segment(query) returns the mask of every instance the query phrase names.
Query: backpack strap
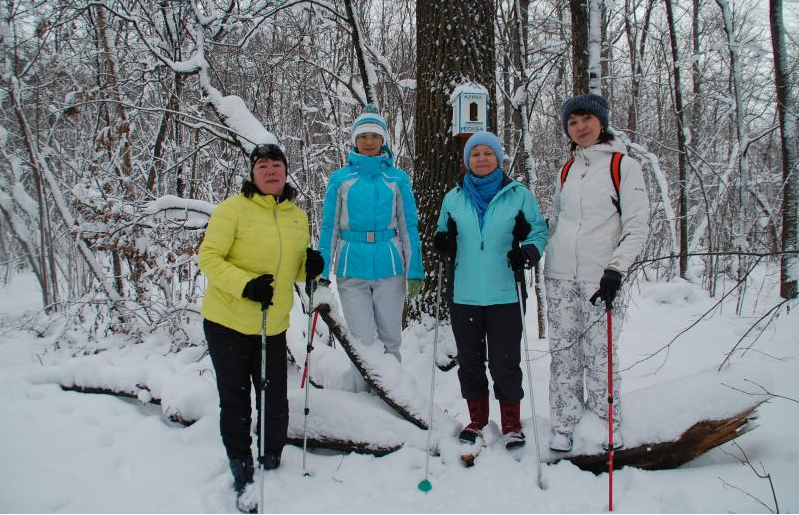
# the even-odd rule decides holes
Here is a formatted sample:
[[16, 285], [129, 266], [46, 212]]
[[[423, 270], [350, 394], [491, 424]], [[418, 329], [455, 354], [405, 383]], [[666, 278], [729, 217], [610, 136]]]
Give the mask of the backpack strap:
[[573, 164], [574, 160], [574, 158], [570, 158], [563, 166], [560, 175], [560, 185], [562, 190], [562, 188], [564, 183], [568, 175], [570, 169]]
[[614, 152], [611, 159], [610, 166], [610, 174], [613, 185], [616, 192], [616, 199], [613, 199], [613, 203], [617, 211], [621, 216], [620, 196], [620, 183], [621, 179], [620, 174], [620, 166], [624, 154], [618, 152]]

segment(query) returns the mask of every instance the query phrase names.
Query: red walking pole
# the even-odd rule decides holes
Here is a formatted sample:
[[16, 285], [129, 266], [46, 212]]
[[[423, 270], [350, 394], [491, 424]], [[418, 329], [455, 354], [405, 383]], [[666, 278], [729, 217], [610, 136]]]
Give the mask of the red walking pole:
[[306, 354], [306, 358], [303, 370], [300, 387], [301, 389], [304, 388], [308, 370], [308, 366], [310, 357], [310, 351], [312, 346], [313, 336], [315, 332], [315, 329], [318, 316], [318, 311], [314, 311], [313, 321], [309, 337], [308, 351]]
[[608, 438], [609, 446], [609, 466], [608, 485], [609, 511], [613, 511], [613, 463], [614, 453], [613, 430], [613, 404], [614, 396], [613, 392], [612, 345], [612, 319], [611, 308], [609, 305], [606, 311], [607, 317], [608, 353], [608, 363], [607, 367], [608, 371], [608, 428], [609, 434]]

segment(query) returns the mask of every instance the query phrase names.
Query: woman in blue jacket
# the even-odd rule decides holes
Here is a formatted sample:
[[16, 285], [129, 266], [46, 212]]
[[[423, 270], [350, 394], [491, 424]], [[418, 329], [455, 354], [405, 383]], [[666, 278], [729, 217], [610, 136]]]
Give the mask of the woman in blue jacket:
[[471, 421], [460, 434], [461, 442], [474, 443], [489, 419], [489, 393], [485, 367], [486, 357], [494, 386], [494, 394], [499, 402], [502, 428], [506, 449], [523, 445], [525, 440], [520, 421], [520, 402], [523, 396], [520, 346], [522, 323], [514, 273], [533, 266], [540, 258], [547, 243], [547, 230], [534, 195], [523, 185], [504, 174], [502, 167], [504, 157], [501, 143], [495, 134], [479, 131], [466, 142], [463, 158], [468, 173], [444, 198], [433, 245], [439, 253], [453, 255], [455, 264], [451, 320], [458, 350], [459, 376], [462, 396], [466, 399]]
[[[421, 291], [424, 276], [417, 224], [417, 210], [408, 174], [393, 165], [393, 154], [386, 143], [388, 134], [386, 122], [372, 105], [367, 105], [352, 125], [352, 148], [349, 154], [347, 166], [334, 172], [330, 177], [324, 201], [319, 247], [325, 263], [320, 284], [329, 284], [330, 273], [335, 273], [337, 287], [345, 319], [351, 332], [363, 345], [371, 345], [377, 336], [383, 344], [386, 353], [394, 355], [400, 361], [402, 318], [406, 289], [410, 298]], [[356, 390], [367, 388], [356, 371]]]

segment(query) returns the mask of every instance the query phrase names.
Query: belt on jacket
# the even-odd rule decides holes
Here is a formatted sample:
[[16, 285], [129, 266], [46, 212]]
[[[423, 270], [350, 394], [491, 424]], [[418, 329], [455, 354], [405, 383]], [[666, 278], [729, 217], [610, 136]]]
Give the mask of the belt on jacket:
[[341, 229], [340, 234], [341, 238], [350, 242], [358, 242], [373, 243], [387, 241], [396, 236], [398, 231], [395, 229], [389, 229], [378, 231], [359, 231], [345, 230]]

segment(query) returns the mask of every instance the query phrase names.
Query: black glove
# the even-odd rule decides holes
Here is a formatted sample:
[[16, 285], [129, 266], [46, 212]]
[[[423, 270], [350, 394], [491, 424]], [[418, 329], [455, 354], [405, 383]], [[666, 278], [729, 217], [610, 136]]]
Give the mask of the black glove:
[[514, 272], [517, 272], [534, 267], [540, 258], [537, 248], [533, 245], [527, 245], [523, 247], [516, 245], [507, 254], [509, 266]]
[[523, 249], [518, 246], [514, 246], [507, 254], [508, 263], [510, 268], [515, 272], [519, 272], [530, 267], [530, 259], [528, 254]]
[[311, 248], [306, 248], [306, 262], [305, 264], [306, 280], [311, 281], [323, 272], [324, 264], [324, 260], [320, 252]]
[[274, 278], [271, 274], [264, 274], [249, 281], [246, 285], [243, 291], [243, 297], [261, 303], [264, 308], [272, 303], [273, 289], [272, 283]]
[[599, 285], [599, 289], [595, 292], [589, 300], [593, 305], [596, 305], [596, 301], [600, 299], [604, 301], [607, 309], [612, 309], [612, 304], [621, 286], [622, 279], [622, 275], [620, 272], [610, 269], [605, 269]]
[[440, 231], [435, 233], [434, 238], [434, 249], [439, 253], [444, 255], [451, 254], [455, 255], [457, 248], [457, 235], [458, 233], [456, 223], [448, 213], [447, 231]]
[[512, 230], [513, 239], [517, 242], [523, 242], [528, 236], [532, 228], [529, 222], [525, 218], [523, 212], [520, 210], [515, 218], [515, 224]]

